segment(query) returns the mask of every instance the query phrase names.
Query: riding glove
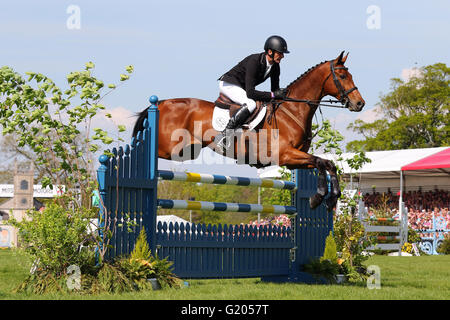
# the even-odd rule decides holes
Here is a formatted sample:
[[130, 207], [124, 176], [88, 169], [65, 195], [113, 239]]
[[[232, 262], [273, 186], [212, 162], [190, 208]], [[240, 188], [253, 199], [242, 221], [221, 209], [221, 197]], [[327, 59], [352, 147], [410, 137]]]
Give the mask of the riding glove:
[[286, 96], [287, 91], [286, 88], [280, 88], [276, 90], [273, 93], [273, 97], [276, 99], [284, 99]]

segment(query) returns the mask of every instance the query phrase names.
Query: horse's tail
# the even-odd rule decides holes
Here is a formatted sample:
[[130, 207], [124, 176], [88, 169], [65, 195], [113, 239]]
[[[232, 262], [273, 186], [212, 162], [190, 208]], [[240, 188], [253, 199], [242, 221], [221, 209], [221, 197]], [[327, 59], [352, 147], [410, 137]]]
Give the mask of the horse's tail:
[[137, 115], [137, 119], [134, 126], [132, 134], [132, 137], [136, 137], [139, 131], [142, 131], [144, 128], [143, 124], [144, 124], [145, 119], [147, 119], [149, 106], [147, 108], [142, 111], [135, 114], [136, 117]]

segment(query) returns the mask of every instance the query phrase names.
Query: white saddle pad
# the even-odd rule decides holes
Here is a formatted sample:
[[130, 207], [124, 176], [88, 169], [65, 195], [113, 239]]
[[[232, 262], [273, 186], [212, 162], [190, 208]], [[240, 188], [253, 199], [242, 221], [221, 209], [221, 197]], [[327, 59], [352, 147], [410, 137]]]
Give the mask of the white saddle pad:
[[[216, 106], [215, 106], [213, 114], [212, 124], [214, 129], [218, 131], [223, 131], [228, 123], [230, 118], [229, 114], [229, 110], [220, 108]], [[256, 118], [247, 125], [244, 125], [243, 128], [251, 130], [253, 129], [263, 120], [266, 113], [267, 108], [268, 107], [264, 106], [263, 107], [259, 113]]]

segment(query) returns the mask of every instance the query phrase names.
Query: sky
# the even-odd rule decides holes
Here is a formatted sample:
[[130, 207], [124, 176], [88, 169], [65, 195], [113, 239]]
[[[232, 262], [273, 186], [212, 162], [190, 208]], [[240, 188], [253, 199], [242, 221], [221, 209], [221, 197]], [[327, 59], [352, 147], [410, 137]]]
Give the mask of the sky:
[[[107, 83], [117, 82], [127, 65], [133, 65], [135, 70], [130, 80], [104, 99], [103, 103], [113, 116], [112, 121], [101, 115], [95, 125], [113, 130], [112, 122], [125, 125], [129, 129], [124, 136], [127, 142], [134, 122], [134, 113], [146, 109], [150, 95], [157, 95], [160, 99], [191, 97], [214, 101], [218, 95], [218, 78], [249, 54], [262, 52], [265, 39], [271, 35], [280, 35], [287, 40], [290, 53], [281, 62], [280, 86], [285, 86], [309, 68], [320, 62], [336, 58], [342, 50], [350, 53], [346, 64], [367, 105], [357, 114], [343, 109], [322, 108], [323, 117], [330, 120], [334, 127], [344, 135], [346, 142], [362, 138], [345, 128], [356, 119], [372, 121], [381, 116], [374, 111], [381, 95], [390, 92], [390, 78], [407, 78], [418, 67], [441, 62], [448, 64], [450, 59], [450, 1], [443, 1], [364, 1], [272, 1], [194, 1], [171, 0], [167, 1], [122, 1], [50, 0], [31, 1], [0, 1], [0, 33], [1, 39], [0, 66], [8, 65], [21, 74], [30, 71], [44, 73], [63, 88], [67, 87], [66, 74], [84, 68], [85, 63], [91, 61], [95, 64], [95, 75]], [[204, 152], [198, 164], [159, 161], [160, 168], [209, 173], [256, 176], [256, 169], [212, 156], [211, 152]], [[269, 90], [268, 80], [257, 89]]]

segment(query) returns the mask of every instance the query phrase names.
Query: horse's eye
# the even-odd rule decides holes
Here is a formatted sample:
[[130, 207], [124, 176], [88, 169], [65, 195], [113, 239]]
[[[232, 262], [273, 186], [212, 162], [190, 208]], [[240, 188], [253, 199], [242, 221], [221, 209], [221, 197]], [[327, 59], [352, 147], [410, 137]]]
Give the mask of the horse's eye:
[[346, 75], [340, 75], [340, 78], [344, 80], [345, 78], [346, 80]]

